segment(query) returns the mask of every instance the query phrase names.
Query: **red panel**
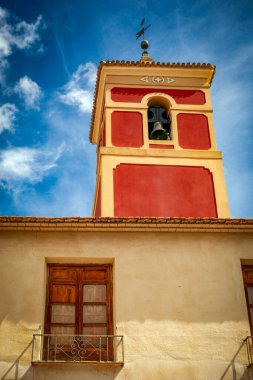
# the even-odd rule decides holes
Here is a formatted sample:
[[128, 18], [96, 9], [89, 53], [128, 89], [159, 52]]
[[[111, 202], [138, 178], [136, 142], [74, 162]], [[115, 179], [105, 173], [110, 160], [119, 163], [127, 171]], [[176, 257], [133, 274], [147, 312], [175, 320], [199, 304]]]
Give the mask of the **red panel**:
[[205, 150], [210, 148], [211, 146], [209, 131], [208, 120], [206, 116], [201, 114], [181, 114], [183, 113], [177, 115], [177, 124], [178, 132], [179, 144], [182, 148], [197, 149]]
[[148, 165], [120, 164], [114, 170], [114, 208], [115, 216], [120, 217], [129, 217], [131, 216], [148, 217], [217, 217], [216, 203], [212, 175], [209, 170], [202, 167]]
[[186, 104], [201, 105], [205, 104], [205, 95], [202, 91], [196, 90], [184, 90], [166, 89], [160, 88], [162, 89], [134, 88], [120, 88], [116, 87], [111, 90], [111, 97], [113, 101], [118, 102], [141, 102], [142, 98], [146, 95], [150, 93], [163, 93], [173, 97], [177, 104]]
[[149, 144], [150, 149], [151, 148], [166, 149], [174, 149], [174, 145], [170, 145], [154, 144]]
[[95, 213], [95, 217], [100, 217], [101, 215], [101, 184], [100, 182], [99, 186], [97, 198], [96, 205]]
[[143, 127], [142, 116], [140, 113], [136, 112], [114, 111], [111, 116], [112, 134], [112, 143], [114, 146], [125, 147], [141, 147], [143, 144]]

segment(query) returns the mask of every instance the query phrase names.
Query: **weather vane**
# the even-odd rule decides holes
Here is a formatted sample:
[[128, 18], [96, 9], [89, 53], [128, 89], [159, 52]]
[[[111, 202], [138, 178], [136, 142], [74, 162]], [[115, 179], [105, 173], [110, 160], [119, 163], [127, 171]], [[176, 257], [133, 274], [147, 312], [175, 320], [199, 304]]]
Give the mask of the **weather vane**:
[[146, 57], [148, 58], [149, 56], [148, 52], [146, 50], [148, 49], [149, 45], [149, 43], [147, 39], [146, 41], [144, 37], [145, 35], [145, 31], [152, 25], [150, 24], [146, 27], [144, 26], [145, 22], [145, 18], [143, 18], [140, 24], [142, 27], [140, 31], [136, 34], [136, 40], [143, 36], [143, 39], [141, 43], [141, 47], [144, 51], [143, 50], [142, 56], [143, 58]]

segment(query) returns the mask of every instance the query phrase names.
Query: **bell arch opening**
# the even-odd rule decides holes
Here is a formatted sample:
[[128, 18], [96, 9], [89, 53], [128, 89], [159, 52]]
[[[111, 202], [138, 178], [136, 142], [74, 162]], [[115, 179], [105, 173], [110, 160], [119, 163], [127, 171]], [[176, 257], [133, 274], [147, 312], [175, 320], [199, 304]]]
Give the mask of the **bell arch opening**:
[[170, 140], [172, 139], [171, 132], [171, 118], [170, 113], [165, 106], [160, 103], [161, 102], [157, 103], [150, 102], [148, 106], [147, 114], [148, 120], [148, 131], [149, 139], [152, 140]]

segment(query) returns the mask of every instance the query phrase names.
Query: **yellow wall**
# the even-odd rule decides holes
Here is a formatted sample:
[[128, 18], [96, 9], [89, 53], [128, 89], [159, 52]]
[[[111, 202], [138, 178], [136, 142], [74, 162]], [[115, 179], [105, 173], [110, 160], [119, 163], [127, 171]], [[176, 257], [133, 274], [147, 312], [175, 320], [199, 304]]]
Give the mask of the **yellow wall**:
[[[1, 300], [0, 356], [2, 361], [0, 368], [0, 379], [21, 378], [24, 372], [24, 379], [123, 379], [220, 380], [224, 372], [244, 337], [249, 334], [249, 328], [241, 269], [241, 259], [253, 260], [252, 246], [253, 242], [253, 233], [186, 233], [160, 232], [155, 232], [42, 232], [22, 231], [2, 232], [0, 236]], [[31, 347], [27, 350], [10, 372], [4, 376], [31, 340], [33, 333], [43, 330], [46, 281], [46, 262], [66, 263], [99, 263], [112, 262], [114, 267], [114, 312], [115, 334], [124, 335], [125, 343], [125, 366], [121, 368], [101, 365], [69, 364], [64, 367], [58, 365], [30, 368]], [[240, 379], [247, 363], [245, 349], [236, 362], [236, 378], [230, 371], [225, 379]], [[19, 377], [15, 376], [18, 367]]]

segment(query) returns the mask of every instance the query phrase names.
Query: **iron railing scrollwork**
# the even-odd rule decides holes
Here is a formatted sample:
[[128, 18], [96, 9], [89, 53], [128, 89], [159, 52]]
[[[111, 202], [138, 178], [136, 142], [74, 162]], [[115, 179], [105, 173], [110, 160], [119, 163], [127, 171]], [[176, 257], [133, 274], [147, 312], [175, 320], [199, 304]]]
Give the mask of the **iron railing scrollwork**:
[[84, 335], [54, 334], [33, 334], [32, 351], [32, 362], [67, 361], [71, 361], [75, 362], [86, 361], [105, 362], [124, 363], [124, 354], [123, 335]]

